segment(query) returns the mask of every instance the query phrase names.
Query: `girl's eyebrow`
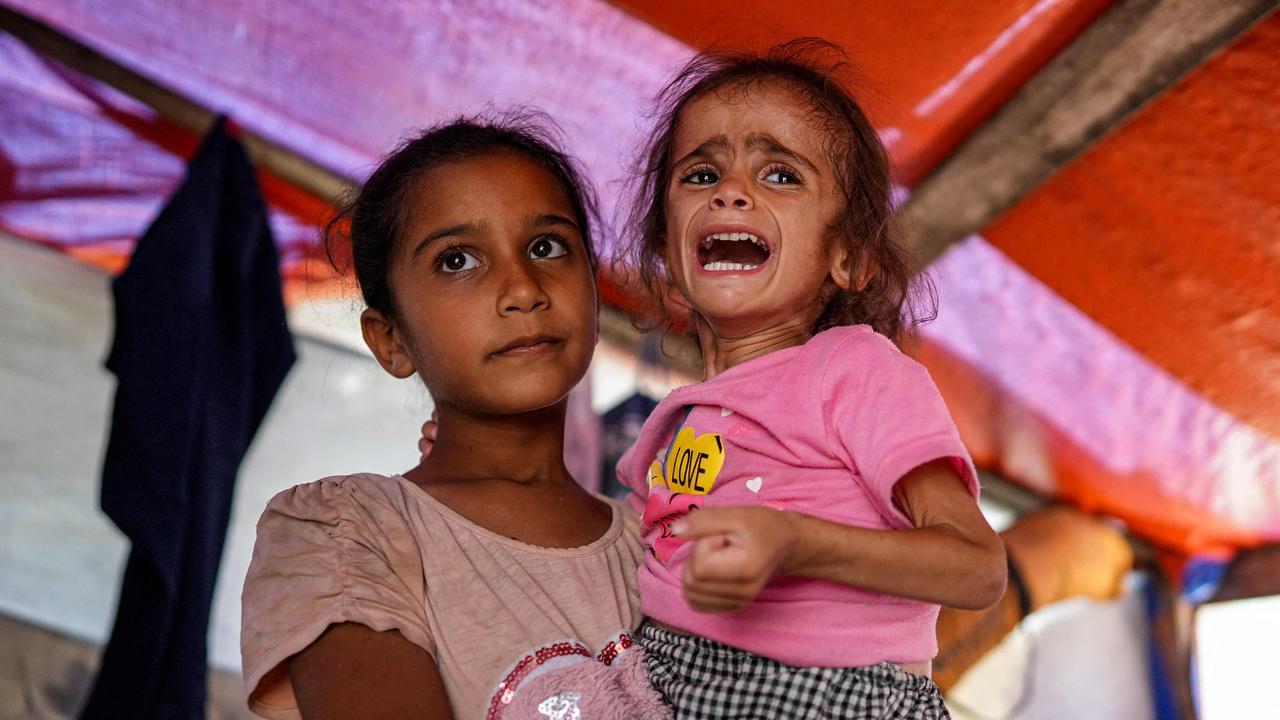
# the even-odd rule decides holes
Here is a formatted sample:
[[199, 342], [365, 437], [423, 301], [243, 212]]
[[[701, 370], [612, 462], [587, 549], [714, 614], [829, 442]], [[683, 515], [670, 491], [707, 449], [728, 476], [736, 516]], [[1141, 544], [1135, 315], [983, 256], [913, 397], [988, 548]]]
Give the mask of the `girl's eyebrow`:
[[772, 136], [766, 133], [752, 133], [747, 136], [745, 145], [749, 148], [761, 149], [773, 154], [784, 156], [802, 165], [815, 174], [820, 174], [816, 165], [802, 155], [788, 148]]
[[[821, 174], [816, 165], [806, 157], [784, 145], [769, 133], [750, 133], [745, 140], [745, 146], [749, 149], [760, 149], [773, 154], [785, 157], [803, 166], [809, 171], [815, 174]], [[689, 153], [678, 160], [673, 166], [679, 166], [692, 159], [709, 157], [716, 151], [722, 151], [731, 147], [732, 143], [726, 135], [722, 134], [708, 139], [702, 143]]]
[[545, 227], [559, 225], [565, 225], [575, 230], [579, 229], [577, 223], [570, 219], [561, 215], [553, 213], [546, 213], [533, 216], [532, 221], [528, 224], [533, 227]]
[[693, 158], [705, 158], [711, 156], [715, 150], [724, 150], [730, 147], [731, 143], [726, 135], [720, 134], [708, 139], [699, 145], [692, 151], [681, 158], [673, 166], [680, 165]]
[[[484, 229], [480, 223], [464, 223], [445, 228], [432, 233], [422, 240], [413, 250], [412, 257], [416, 257], [437, 241], [447, 237], [474, 235], [482, 233]], [[526, 222], [531, 227], [546, 227], [560, 225], [565, 225], [577, 231], [578, 227], [577, 223], [566, 217], [553, 213], [534, 214]]]
[[434, 243], [439, 240], [446, 237], [470, 235], [478, 233], [482, 230], [476, 223], [465, 223], [445, 228], [430, 234], [419, 243], [414, 249], [412, 253], [412, 257], [416, 257]]

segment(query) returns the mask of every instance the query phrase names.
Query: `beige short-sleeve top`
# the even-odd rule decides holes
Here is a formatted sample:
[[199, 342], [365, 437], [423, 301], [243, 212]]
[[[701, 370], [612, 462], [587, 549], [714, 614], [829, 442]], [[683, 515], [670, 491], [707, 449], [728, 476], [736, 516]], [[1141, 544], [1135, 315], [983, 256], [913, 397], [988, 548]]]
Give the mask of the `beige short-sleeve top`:
[[613, 520], [607, 532], [591, 544], [567, 549], [537, 547], [493, 533], [460, 516], [402, 477], [363, 474], [328, 478], [282, 491], [270, 501], [258, 524], [256, 542], [242, 597], [242, 658], [250, 710], [267, 718], [299, 718], [284, 661], [309, 645], [331, 624], [354, 621], [378, 631], [394, 629], [432, 655], [438, 664], [456, 718], [492, 718], [503, 694], [528, 673], [528, 658], [539, 658], [567, 647], [609, 658], [620, 639], [641, 620], [634, 573], [643, 556], [635, 512], [612, 500]]

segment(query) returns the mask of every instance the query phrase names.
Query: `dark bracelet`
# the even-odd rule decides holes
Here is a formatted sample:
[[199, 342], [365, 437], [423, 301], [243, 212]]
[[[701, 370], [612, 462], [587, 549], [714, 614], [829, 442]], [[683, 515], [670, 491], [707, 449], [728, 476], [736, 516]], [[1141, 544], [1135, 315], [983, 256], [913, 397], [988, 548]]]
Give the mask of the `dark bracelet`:
[[1019, 619], [1024, 618], [1032, 612], [1032, 601], [1021, 574], [1018, 570], [1015, 562], [1010, 554], [1006, 553], [1007, 564], [1008, 568], [1008, 584], [1016, 590], [1018, 598], [1019, 612]]

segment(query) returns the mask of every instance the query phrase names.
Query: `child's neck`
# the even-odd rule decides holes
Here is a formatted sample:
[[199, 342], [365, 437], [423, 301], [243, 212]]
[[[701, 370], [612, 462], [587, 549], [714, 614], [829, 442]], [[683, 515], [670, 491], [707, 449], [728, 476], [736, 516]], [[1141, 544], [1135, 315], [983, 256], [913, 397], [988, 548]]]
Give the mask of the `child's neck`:
[[439, 430], [430, 455], [406, 476], [421, 484], [476, 480], [509, 482], [525, 485], [557, 483], [570, 479], [563, 463], [566, 403], [562, 402], [548, 408], [515, 416], [480, 416], [445, 407], [437, 407]]
[[801, 345], [809, 340], [812, 335], [813, 320], [807, 317], [792, 317], [768, 326], [744, 330], [718, 329], [705, 319], [698, 315], [697, 328], [703, 363], [703, 380], [709, 380], [729, 368], [780, 349]]
[[478, 526], [521, 542], [552, 548], [571, 548], [587, 545], [602, 537], [612, 525], [612, 507], [584, 491], [568, 473], [563, 457], [566, 404], [564, 400], [551, 408], [518, 416], [477, 416], [442, 406], [437, 407], [439, 427], [434, 447], [426, 460], [404, 475], [436, 500]]

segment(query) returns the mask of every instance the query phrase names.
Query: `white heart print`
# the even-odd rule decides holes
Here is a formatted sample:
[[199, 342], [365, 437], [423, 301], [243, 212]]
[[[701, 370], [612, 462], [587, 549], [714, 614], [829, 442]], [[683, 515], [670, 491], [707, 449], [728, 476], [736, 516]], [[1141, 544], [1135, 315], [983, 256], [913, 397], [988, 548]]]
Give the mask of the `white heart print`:
[[746, 482], [746, 487], [752, 492], [758, 494], [763, 484], [763, 479], [758, 476], [753, 478], [752, 478]]

